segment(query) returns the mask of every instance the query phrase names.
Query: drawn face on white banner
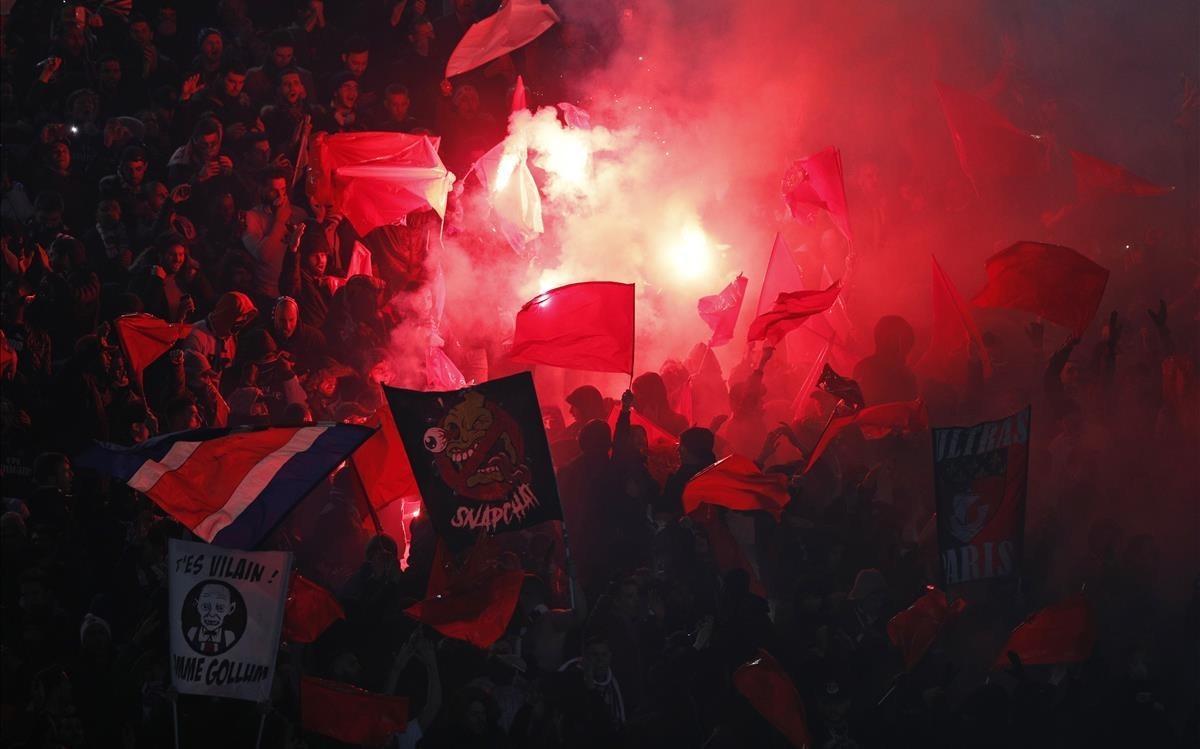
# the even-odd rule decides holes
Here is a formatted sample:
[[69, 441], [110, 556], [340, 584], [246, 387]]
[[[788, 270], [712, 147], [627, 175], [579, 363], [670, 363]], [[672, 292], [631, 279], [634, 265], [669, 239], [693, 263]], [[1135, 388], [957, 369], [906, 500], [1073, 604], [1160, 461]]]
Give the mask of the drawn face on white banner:
[[184, 636], [189, 646], [197, 653], [204, 655], [220, 655], [233, 647], [245, 632], [247, 615], [245, 603], [237, 589], [224, 582], [210, 579], [201, 582], [194, 586], [185, 598], [180, 618]]

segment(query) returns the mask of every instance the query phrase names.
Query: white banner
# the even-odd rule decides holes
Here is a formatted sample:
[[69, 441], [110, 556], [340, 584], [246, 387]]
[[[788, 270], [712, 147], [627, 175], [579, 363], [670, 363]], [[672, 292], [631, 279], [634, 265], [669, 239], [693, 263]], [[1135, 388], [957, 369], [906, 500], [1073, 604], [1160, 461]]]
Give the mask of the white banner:
[[209, 695], [260, 702], [269, 699], [292, 563], [292, 553], [273, 551], [250, 552], [170, 539], [168, 552], [171, 667], [173, 685], [180, 693]]

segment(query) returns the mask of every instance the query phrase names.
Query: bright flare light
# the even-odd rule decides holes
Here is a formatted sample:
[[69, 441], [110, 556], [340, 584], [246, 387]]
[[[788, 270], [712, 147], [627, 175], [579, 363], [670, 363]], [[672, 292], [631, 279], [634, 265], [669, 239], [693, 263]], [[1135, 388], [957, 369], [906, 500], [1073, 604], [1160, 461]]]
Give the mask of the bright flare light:
[[510, 181], [515, 170], [519, 162], [519, 157], [515, 154], [506, 152], [502, 156], [497, 167], [497, 171], [492, 186], [492, 193], [500, 193], [507, 185]]
[[538, 166], [550, 173], [562, 186], [581, 191], [588, 182], [591, 152], [589, 144], [583, 134], [568, 130], [559, 130], [538, 144], [541, 157], [537, 160]]
[[676, 277], [685, 281], [695, 281], [708, 275], [713, 270], [715, 259], [715, 250], [710, 240], [701, 227], [694, 222], [684, 225], [676, 238], [665, 250], [664, 259], [671, 273]]

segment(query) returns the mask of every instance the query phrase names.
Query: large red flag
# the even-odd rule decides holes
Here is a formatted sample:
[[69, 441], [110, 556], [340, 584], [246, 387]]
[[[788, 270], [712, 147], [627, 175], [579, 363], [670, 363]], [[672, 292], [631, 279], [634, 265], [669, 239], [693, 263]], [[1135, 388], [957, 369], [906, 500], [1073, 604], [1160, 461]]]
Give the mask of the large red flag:
[[408, 698], [371, 693], [353, 686], [305, 675], [301, 677], [300, 693], [302, 728], [351, 745], [382, 746], [388, 742], [392, 735], [404, 731], [408, 721]]
[[177, 341], [187, 336], [190, 331], [190, 325], [183, 323], [169, 323], [155, 316], [143, 313], [122, 315], [116, 321], [116, 330], [129, 361], [129, 369], [139, 380], [144, 369], [173, 347]]
[[815, 154], [796, 160], [784, 175], [782, 186], [783, 194], [793, 218], [809, 220], [814, 211], [820, 209], [827, 211], [833, 223], [849, 241], [851, 237], [847, 204], [844, 186], [842, 163], [839, 149], [830, 146]]
[[351, 460], [361, 479], [363, 489], [373, 508], [379, 510], [393, 502], [406, 497], [419, 496], [419, 490], [389, 406], [385, 403], [377, 411], [372, 426], [379, 426], [378, 430], [353, 454]]
[[764, 474], [751, 459], [735, 454], [723, 458], [697, 474], [686, 484], [683, 494], [683, 511], [688, 514], [704, 503], [720, 506], [735, 510], [751, 511], [760, 510], [768, 512], [777, 520], [790, 499], [788, 492], [788, 478], [781, 474]]
[[805, 469], [805, 474], [812, 468], [828, 446], [841, 431], [850, 426], [857, 426], [866, 439], [881, 439], [892, 434], [909, 434], [929, 428], [927, 409], [922, 399], [911, 401], [898, 401], [867, 407], [847, 415], [835, 417], [830, 420], [813, 450]]
[[766, 651], [760, 649], [756, 658], [738, 667], [733, 676], [734, 686], [768, 722], [787, 738], [793, 746], [803, 748], [811, 745], [812, 738], [808, 728], [806, 712], [803, 702], [792, 680], [778, 662]]
[[985, 377], [990, 377], [992, 368], [989, 355], [967, 305], [951, 280], [937, 261], [935, 256], [931, 256], [932, 266], [932, 299], [933, 305], [932, 326], [929, 345], [916, 368], [925, 375], [954, 384], [962, 384], [966, 378], [968, 360], [972, 352], [981, 360]]
[[[482, 649], [490, 647], [505, 631], [516, 607], [524, 576], [522, 569], [505, 569], [496, 563], [486, 567], [469, 563], [462, 573], [451, 576], [447, 584], [440, 575], [437, 583], [447, 585], [444, 589], [404, 610], [408, 616], [432, 627], [445, 636], [466, 641]], [[431, 574], [431, 590], [435, 580]]]
[[1004, 668], [1009, 664], [1008, 653], [1014, 651], [1025, 665], [1037, 665], [1071, 663], [1084, 661], [1090, 656], [1096, 640], [1095, 624], [1091, 606], [1081, 592], [1070, 596], [1059, 603], [1036, 612], [1015, 628], [994, 663], [992, 668]]
[[921, 659], [936, 640], [943, 628], [966, 608], [966, 601], [960, 597], [951, 603], [944, 592], [928, 585], [926, 592], [909, 607], [893, 616], [886, 625], [889, 639], [901, 652], [907, 670], [911, 670]]
[[1046, 144], [1039, 137], [1019, 129], [1004, 117], [991, 103], [968, 92], [937, 82], [936, 88], [961, 167], [977, 188], [979, 182], [997, 178], [1041, 175], [1048, 170], [1048, 152]]
[[742, 304], [748, 282], [740, 273], [737, 278], [716, 295], [702, 297], [698, 303], [698, 312], [700, 317], [713, 331], [709, 346], [714, 347], [723, 345], [732, 340], [733, 333]]
[[1024, 310], [1071, 329], [1076, 336], [1081, 336], [1095, 315], [1107, 283], [1109, 271], [1072, 249], [1056, 245], [1025, 241], [1014, 244], [986, 260], [987, 285], [972, 301], [976, 306], [987, 308], [997, 307]]
[[291, 580], [285, 605], [285, 615], [283, 627], [283, 639], [290, 642], [301, 643], [312, 643], [335, 621], [345, 618], [344, 610], [331, 593], [327, 590], [295, 572]]
[[1070, 150], [1077, 191], [1080, 197], [1089, 197], [1106, 194], [1113, 194], [1146, 197], [1160, 196], [1173, 191], [1175, 187], [1159, 185], [1134, 174], [1122, 167], [1082, 152]]
[[800, 291], [805, 289], [802, 273], [797, 265], [789, 247], [781, 234], [777, 234], [774, 240], [767, 268], [764, 274], [755, 310], [756, 317], [771, 309], [780, 294], [784, 293]]
[[634, 285], [611, 282], [583, 282], [560, 287], [541, 294], [525, 304], [517, 314], [511, 355], [514, 359], [579, 370], [628, 373], [632, 375], [634, 355]]
[[554, 9], [538, 0], [507, 0], [493, 15], [471, 24], [449, 57], [444, 76], [450, 78], [469, 71], [528, 44], [560, 20]]
[[806, 320], [829, 309], [836, 302], [841, 290], [840, 280], [822, 291], [802, 291], [780, 294], [771, 308], [757, 317], [751, 324], [748, 336], [748, 341], [768, 340], [771, 345], [777, 345], [787, 333], [801, 325]]

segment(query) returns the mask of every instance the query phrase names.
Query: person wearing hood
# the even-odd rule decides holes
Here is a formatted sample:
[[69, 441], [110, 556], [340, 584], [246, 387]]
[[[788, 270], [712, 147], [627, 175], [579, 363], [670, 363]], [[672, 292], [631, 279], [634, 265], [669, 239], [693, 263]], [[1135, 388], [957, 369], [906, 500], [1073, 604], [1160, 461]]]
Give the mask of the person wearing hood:
[[298, 373], [303, 374], [315, 369], [326, 351], [326, 340], [322, 333], [313, 326], [302, 321], [299, 306], [295, 299], [287, 296], [280, 296], [276, 301], [272, 314], [271, 333], [279, 347], [292, 361]]
[[907, 361], [915, 343], [915, 336], [911, 325], [902, 317], [895, 315], [886, 315], [879, 320], [874, 329], [875, 352], [858, 363], [853, 372], [853, 379], [860, 384], [866, 405], [913, 400], [918, 396], [917, 380]]
[[258, 311], [247, 295], [239, 292], [227, 292], [219, 298], [213, 311], [203, 320], [193, 325], [187, 337], [183, 339], [181, 345], [185, 352], [192, 351], [204, 357], [211, 368], [219, 374], [232, 363], [236, 355], [237, 345], [236, 334], [258, 315]]
[[330, 251], [327, 236], [316, 223], [312, 221], [297, 225], [299, 242], [290, 243], [284, 256], [279, 281], [279, 288], [282, 293], [292, 298], [298, 303], [301, 323], [319, 329], [323, 327], [333, 298], [334, 278], [326, 274]]
[[575, 440], [579, 438], [581, 430], [585, 425], [594, 420], [606, 420], [608, 416], [608, 408], [602, 395], [598, 389], [591, 385], [583, 385], [572, 391], [565, 399], [573, 422], [566, 427], [564, 439]]
[[680, 468], [669, 476], [664, 487], [663, 493], [652, 507], [656, 515], [681, 516], [683, 509], [682, 496], [685, 485], [699, 472], [716, 462], [714, 450], [715, 436], [708, 428], [694, 427], [685, 430], [679, 436], [679, 446]]
[[661, 376], [656, 372], [645, 372], [633, 380], [632, 387], [638, 412], [659, 427], [674, 436], [678, 436], [689, 427], [686, 417], [674, 411], [670, 405], [667, 388]]

